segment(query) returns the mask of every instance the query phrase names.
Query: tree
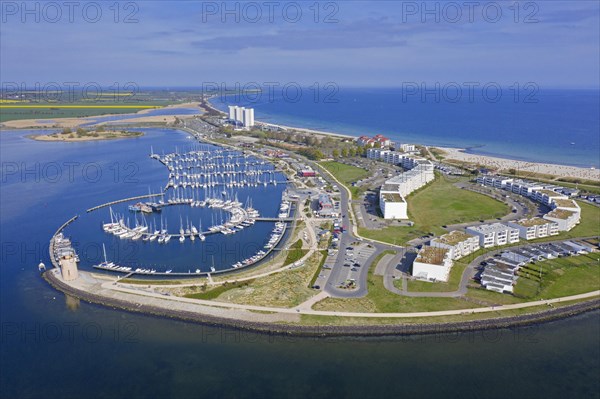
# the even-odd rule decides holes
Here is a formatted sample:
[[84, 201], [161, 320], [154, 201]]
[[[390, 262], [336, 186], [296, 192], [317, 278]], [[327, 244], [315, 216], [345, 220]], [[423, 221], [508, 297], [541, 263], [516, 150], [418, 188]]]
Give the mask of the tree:
[[85, 129], [84, 129], [80, 127], [81, 128], [77, 128], [76, 133], [79, 136], [84, 135], [86, 133]]
[[63, 127], [62, 134], [68, 134], [72, 133], [72, 132], [71, 128], [67, 127], [65, 127], [64, 129]]
[[356, 154], [356, 149], [355, 147], [351, 147], [348, 149], [348, 153], [350, 157], [354, 157]]
[[345, 147], [344, 147], [341, 152], [342, 157], [348, 157], [348, 149]]
[[332, 157], [334, 158], [338, 158], [340, 155], [339, 151], [336, 149], [335, 148], [332, 152]]

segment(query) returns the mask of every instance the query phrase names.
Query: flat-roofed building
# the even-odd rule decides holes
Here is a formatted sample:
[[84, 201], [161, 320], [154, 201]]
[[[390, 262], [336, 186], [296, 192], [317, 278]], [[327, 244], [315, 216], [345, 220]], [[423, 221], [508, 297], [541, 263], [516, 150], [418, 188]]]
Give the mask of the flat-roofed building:
[[448, 249], [449, 255], [451, 259], [456, 260], [476, 251], [480, 248], [479, 241], [479, 237], [460, 231], [456, 230], [431, 240], [430, 245], [432, 247]]
[[567, 210], [575, 212], [580, 212], [581, 210], [577, 202], [571, 199], [557, 199], [553, 201], [552, 205], [553, 209], [560, 209]]
[[550, 221], [557, 223], [559, 231], [569, 231], [573, 228], [579, 223], [580, 219], [580, 212], [576, 212], [568, 210], [562, 209], [555, 209], [550, 212], [544, 215], [543, 218]]
[[557, 223], [541, 218], [537, 217], [529, 219], [522, 219], [515, 222], [511, 221], [507, 224], [519, 230], [519, 237], [528, 240], [546, 237], [559, 234], [558, 225]]
[[513, 182], [513, 179], [502, 176], [492, 175], [479, 175], [477, 178], [477, 183], [480, 184], [497, 188], [502, 189], [506, 188], [507, 184]]
[[542, 184], [535, 182], [520, 180], [514, 180], [511, 182], [507, 182], [506, 189], [512, 191], [513, 193], [529, 197], [533, 195], [534, 191], [543, 189], [544, 187]]
[[466, 232], [475, 235], [479, 237], [479, 243], [481, 247], [486, 248], [505, 245], [511, 243], [515, 243], [519, 241], [519, 230], [515, 228], [499, 223], [493, 223], [484, 225], [467, 227]]
[[435, 281], [447, 281], [452, 265], [448, 250], [443, 248], [438, 248], [429, 246], [425, 246], [419, 251], [417, 256], [413, 263], [412, 275], [420, 279]]
[[554, 200], [563, 199], [567, 199], [567, 196], [552, 190], [546, 189], [542, 189], [540, 190], [536, 190], [533, 192], [532, 199], [545, 205], [550, 206]]
[[384, 219], [408, 219], [407, 208], [407, 203], [405, 199], [397, 192], [385, 192], [383, 186], [380, 191], [379, 202], [381, 211], [383, 215]]

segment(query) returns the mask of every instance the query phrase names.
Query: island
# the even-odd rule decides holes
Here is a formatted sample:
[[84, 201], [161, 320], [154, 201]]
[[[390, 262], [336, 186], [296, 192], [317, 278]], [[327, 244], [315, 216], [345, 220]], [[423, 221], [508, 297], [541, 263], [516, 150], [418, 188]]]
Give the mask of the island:
[[60, 132], [36, 135], [29, 135], [28, 138], [38, 141], [51, 142], [78, 142], [89, 141], [108, 140], [140, 137], [144, 135], [144, 133], [139, 131], [119, 130], [106, 130], [103, 126], [99, 126], [90, 130], [79, 127], [74, 131], [70, 128], [65, 128]]

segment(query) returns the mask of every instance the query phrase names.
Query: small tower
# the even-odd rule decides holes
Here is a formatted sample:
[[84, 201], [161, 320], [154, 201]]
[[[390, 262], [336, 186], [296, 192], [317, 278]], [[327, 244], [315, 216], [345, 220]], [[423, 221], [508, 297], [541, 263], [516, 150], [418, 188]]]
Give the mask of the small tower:
[[70, 281], [78, 279], [78, 272], [76, 259], [71, 255], [67, 255], [62, 257], [59, 261], [61, 268], [62, 277], [64, 281]]

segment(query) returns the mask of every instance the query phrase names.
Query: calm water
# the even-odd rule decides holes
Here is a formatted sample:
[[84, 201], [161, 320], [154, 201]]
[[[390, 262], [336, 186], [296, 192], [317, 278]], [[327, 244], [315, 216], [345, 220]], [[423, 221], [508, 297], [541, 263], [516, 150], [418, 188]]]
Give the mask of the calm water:
[[136, 113], [132, 114], [116, 115], [103, 116], [94, 118], [93, 122], [82, 124], [82, 126], [90, 126], [98, 123], [119, 120], [123, 120], [136, 118], [149, 116], [176, 115], [188, 115], [199, 114], [198, 109], [188, 108], [160, 108], [158, 109], [151, 109], [146, 112], [142, 114]]
[[[600, 390], [600, 312], [537, 327], [460, 335], [380, 340], [331, 340], [297, 339], [251, 334], [126, 313], [78, 302], [51, 289], [38, 275], [36, 266], [40, 259], [48, 264], [47, 241], [59, 225], [72, 216], [101, 202], [162, 187], [166, 179], [164, 166], [146, 156], [151, 144], [156, 152], [189, 145], [190, 141], [184, 134], [168, 130], [151, 129], [145, 137], [127, 140], [91, 143], [38, 143], [24, 138], [22, 133], [3, 132], [0, 136], [0, 154], [2, 158], [0, 225], [2, 244], [0, 275], [2, 347], [0, 361], [0, 396], [8, 398], [23, 397], [249, 397], [425, 397], [438, 396], [467, 398], [490, 397], [597, 397]], [[141, 164], [134, 174], [127, 166], [129, 161]], [[71, 232], [74, 237], [85, 232], [74, 224]], [[73, 180], [69, 176], [65, 162], [72, 162]], [[99, 221], [91, 220], [90, 230], [99, 230]], [[102, 171], [102, 177], [96, 180], [91, 169]]]
[[354, 135], [384, 134], [396, 141], [459, 147], [474, 147], [469, 151], [480, 154], [495, 155], [530, 161], [547, 162], [586, 167], [600, 167], [600, 95], [599, 91], [551, 90], [511, 90], [504, 87], [501, 92], [484, 94], [481, 90], [475, 90], [472, 99], [467, 88], [460, 90], [433, 90], [437, 95], [419, 89], [415, 92], [401, 89], [358, 89], [340, 88], [337, 93], [329, 89], [303, 89], [296, 100], [297, 91], [291, 90], [284, 96], [280, 87], [270, 97], [268, 89], [261, 95], [252, 94], [213, 98], [212, 103], [224, 112], [229, 104], [255, 107], [255, 119], [267, 122]]

